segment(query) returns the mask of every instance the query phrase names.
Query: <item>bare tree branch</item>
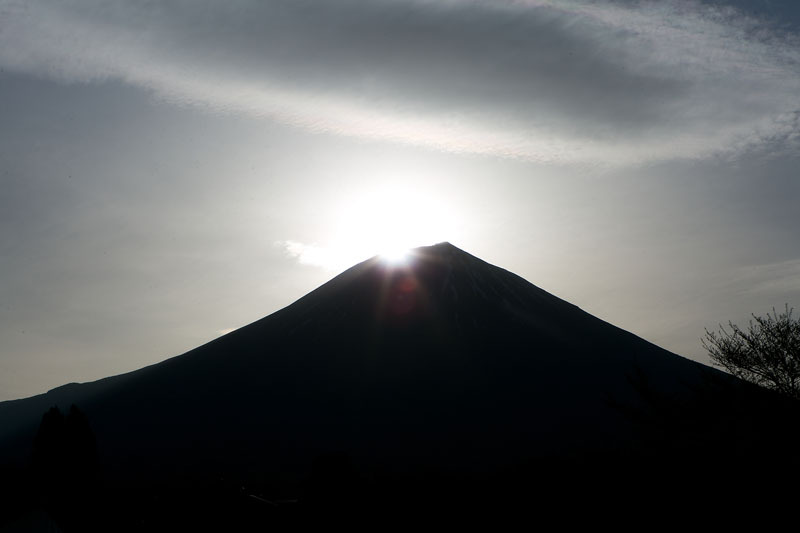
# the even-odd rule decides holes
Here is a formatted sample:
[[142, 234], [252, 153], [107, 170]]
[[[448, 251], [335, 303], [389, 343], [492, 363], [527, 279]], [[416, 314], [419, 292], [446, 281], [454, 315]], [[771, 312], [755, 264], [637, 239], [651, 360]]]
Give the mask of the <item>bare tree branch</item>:
[[785, 311], [779, 314], [774, 309], [764, 317], [753, 314], [746, 331], [729, 321], [727, 329], [720, 324], [718, 332], [705, 331], [705, 335], [701, 342], [715, 365], [723, 368], [737, 377], [800, 399], [800, 321], [793, 319], [792, 315], [793, 309], [786, 304]]

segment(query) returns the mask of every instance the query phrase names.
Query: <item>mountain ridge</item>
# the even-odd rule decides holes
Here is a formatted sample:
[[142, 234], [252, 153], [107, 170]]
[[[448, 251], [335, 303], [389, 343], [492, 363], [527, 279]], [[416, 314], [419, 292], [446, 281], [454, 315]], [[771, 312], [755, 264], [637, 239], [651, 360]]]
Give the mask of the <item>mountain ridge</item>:
[[[50, 403], [66, 409], [68, 402], [87, 404], [90, 416], [96, 411], [108, 417], [108, 408], [92, 407], [104, 397], [144, 396], [139, 403], [157, 408], [139, 389], [152, 391], [153, 398], [185, 404], [190, 393], [170, 389], [170, 380], [199, 395], [204, 389], [240, 398], [244, 392], [235, 389], [237, 383], [246, 388], [272, 387], [293, 399], [298, 395], [270, 376], [280, 375], [310, 396], [315, 392], [303, 386], [304, 379], [319, 385], [370, 389], [371, 384], [430, 379], [458, 388], [478, 386], [484, 373], [523, 389], [512, 368], [533, 372], [536, 365], [577, 387], [589, 387], [588, 376], [608, 377], [611, 390], [624, 386], [624, 369], [631, 370], [639, 352], [649, 354], [643, 361], [656, 370], [674, 366], [691, 367], [690, 374], [704, 367], [686, 358], [684, 366], [674, 362], [676, 356], [597, 318], [539, 288], [515, 274], [488, 263], [447, 243], [414, 249], [406, 265], [393, 266], [377, 256], [357, 264], [283, 309], [187, 352], [134, 371], [83, 384], [68, 384], [31, 398], [0, 403], [0, 416], [15, 405], [28, 404], [28, 411], [48, 409]], [[322, 357], [316, 339], [325, 339], [330, 351]], [[457, 386], [450, 383], [446, 366], [463, 381]], [[554, 354], [563, 345], [572, 347], [560, 355]], [[604, 352], [604, 356], [589, 357], [588, 352]], [[619, 345], [614, 354], [608, 343]], [[262, 391], [254, 395], [270, 396]]]
[[[782, 417], [792, 409], [768, 394], [715, 369], [671, 353], [590, 314], [510, 272], [445, 243], [414, 249], [406, 262], [394, 265], [377, 256], [359, 263], [284, 308], [185, 353], [131, 372], [87, 383], [69, 383], [33, 397], [0, 403], [0, 470], [25, 472], [44, 412], [52, 421], [54, 405], [64, 413], [77, 405], [95, 436], [99, 477], [89, 477], [110, 496], [94, 495], [110, 507], [107, 517], [128, 516], [140, 521], [151, 510], [178, 522], [193, 512], [204, 527], [195, 499], [207, 499], [212, 507], [225, 500], [217, 517], [251, 511], [252, 498], [300, 501], [311, 517], [344, 508], [377, 516], [384, 510], [410, 512], [405, 499], [416, 494], [418, 507], [446, 514], [448, 509], [480, 508], [525, 513], [534, 500], [544, 512], [567, 508], [572, 501], [618, 506], [617, 494], [643, 505], [670, 496], [671, 486], [714, 472], [720, 479], [718, 490], [728, 490], [724, 467], [763, 449], [790, 449], [795, 435], [786, 438]], [[184, 507], [159, 507], [151, 495], [161, 501], [187, 500]], [[708, 463], [704, 457], [709, 447], [722, 455], [718, 463]], [[726, 449], [730, 436], [747, 436], [745, 443]], [[263, 509], [247, 524], [262, 523]], [[487, 499], [487, 486], [498, 492]]]
[[[214, 344], [228, 337], [238, 335], [244, 330], [265, 324], [269, 321], [278, 320], [281, 314], [296, 307], [304, 305], [306, 301], [312, 300], [332, 291], [338, 292], [344, 289], [343, 285], [368, 268], [388, 268], [386, 262], [378, 255], [363, 261], [344, 271], [293, 302], [272, 313], [225, 334], [210, 340], [185, 352], [137, 369], [87, 382], [72, 382], [57, 386], [43, 393], [17, 399], [3, 400], [0, 404], [22, 401], [44, 395], [62, 392], [80, 386], [111, 380], [139, 372], [165, 363], [173, 359], [186, 356], [205, 346]], [[549, 299], [588, 315], [590, 314], [578, 306], [551, 294], [512, 272], [487, 262], [454, 246], [446, 241], [429, 246], [414, 249], [411, 256], [426, 255], [440, 256], [443, 252], [451, 257], [461, 253], [461, 257], [491, 268], [508, 276], [513, 276], [516, 280], [541, 294], [544, 299]], [[601, 319], [593, 317], [608, 325], [649, 344], [647, 340]], [[675, 356], [696, 362], [679, 354], [668, 352]], [[401, 271], [402, 267], [390, 267]], [[435, 252], [430, 255], [428, 251]], [[447, 286], [443, 285], [443, 291]]]

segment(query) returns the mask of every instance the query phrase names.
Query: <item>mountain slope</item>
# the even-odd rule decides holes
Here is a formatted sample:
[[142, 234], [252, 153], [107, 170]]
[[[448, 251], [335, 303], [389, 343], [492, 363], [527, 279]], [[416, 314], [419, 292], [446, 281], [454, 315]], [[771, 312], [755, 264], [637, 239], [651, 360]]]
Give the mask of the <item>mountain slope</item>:
[[[76, 491], [64, 475], [49, 473], [55, 491], [45, 501], [70, 502], [53, 508], [73, 530], [105, 530], [108, 521], [126, 515], [129, 529], [186, 529], [186, 516], [194, 517], [192, 527], [207, 529], [213, 516], [216, 529], [231, 529], [230, 516], [237, 516], [242, 529], [258, 528], [280, 508], [263, 497], [300, 499], [302, 512], [280, 514], [291, 523], [299, 516], [324, 517], [333, 510], [350, 509], [370, 516], [431, 511], [453, 518], [450, 511], [478, 510], [526, 515], [533, 501], [540, 512], [567, 512], [572, 505], [617, 507], [621, 501], [666, 509], [676, 492], [705, 501], [710, 486], [718, 502], [765, 474], [756, 470], [744, 477], [729, 467], [761, 456], [779, 457], [783, 464], [796, 465], [797, 434], [785, 421], [796, 415], [796, 407], [712, 369], [666, 351], [594, 317], [505, 270], [489, 264], [448, 243], [416, 249], [407, 265], [393, 267], [377, 257], [356, 265], [284, 309], [182, 355], [136, 371], [90, 383], [65, 385], [31, 398], [0, 403], [0, 468], [31, 487], [41, 486], [41, 460], [25, 471], [43, 413], [55, 405], [65, 413], [73, 403], [80, 407], [96, 437], [100, 474], [84, 476], [84, 492]], [[0, 500], [20, 500], [18, 486], [8, 482]], [[56, 464], [70, 464], [74, 458], [61, 454]], [[32, 488], [26, 501], [42, 501]]]
[[341, 453], [348, 465], [379, 487], [381, 479], [404, 479], [419, 489], [437, 476], [449, 480], [517, 479], [511, 484], [527, 483], [533, 468], [540, 479], [563, 482], [598, 468], [620, 475], [620, 464], [637, 474], [644, 457], [658, 456], [658, 467], [668, 470], [685, 456], [701, 456], [710, 432], [735, 430], [740, 423], [716, 408], [721, 403], [733, 405], [732, 396], [716, 397], [696, 409], [697, 392], [712, 383], [736, 383], [717, 371], [671, 353], [592, 316], [507, 271], [487, 263], [447, 243], [416, 249], [407, 265], [391, 266], [377, 257], [356, 265], [286, 308], [187, 353], [137, 371], [90, 383], [66, 385], [32, 398], [0, 403], [0, 463], [25, 463], [42, 414], [55, 404], [64, 412], [74, 403], [85, 413], [94, 432], [104, 475], [119, 487], [144, 487], [149, 494], [157, 484], [190, 479], [199, 487], [215, 479], [234, 479], [234, 485], [257, 484], [265, 494], [297, 496], [313, 474], [316, 459]]
[[537, 445], [535, 451], [613, 444], [626, 424], [605, 400], [638, 401], [626, 378], [638, 367], [668, 393], [679, 394], [685, 383], [696, 383], [705, 367], [663, 350], [591, 316], [510, 273], [445, 243], [416, 250], [409, 265], [394, 268], [375, 258], [355, 266], [283, 310], [185, 354], [135, 372], [91, 383], [67, 385], [33, 398], [0, 404], [0, 425], [7, 433], [17, 428], [28, 440], [43, 411], [55, 404], [67, 409], [73, 401], [84, 409], [95, 427], [104, 457], [109, 460], [171, 451], [189, 464], [184, 448], [198, 449], [198, 441], [213, 449], [236, 450], [235, 456], [263, 463], [262, 452], [271, 447], [302, 464], [308, 455], [327, 449], [352, 449], [369, 456], [439, 459], [437, 452], [455, 460], [461, 454], [474, 455], [475, 448], [501, 448], [507, 440]]

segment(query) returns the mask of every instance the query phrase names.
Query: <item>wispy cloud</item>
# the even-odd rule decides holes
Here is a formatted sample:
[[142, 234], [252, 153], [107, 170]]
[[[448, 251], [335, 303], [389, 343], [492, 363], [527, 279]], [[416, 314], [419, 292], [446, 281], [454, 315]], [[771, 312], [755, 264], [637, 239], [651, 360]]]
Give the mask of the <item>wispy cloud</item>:
[[635, 164], [658, 160], [729, 155], [760, 147], [796, 150], [800, 101], [800, 45], [796, 36], [786, 35], [735, 10], [709, 7], [695, 2], [644, 2], [625, 8], [614, 2], [434, 0], [197, 1], [164, 3], [86, 0], [57, 2], [0, 0], [0, 67], [66, 82], [119, 81], [152, 91], [155, 96], [178, 104], [258, 116], [313, 130], [421, 145], [443, 150], [491, 154], [549, 162]]
[[276, 246], [282, 249], [286, 256], [304, 265], [319, 267], [330, 272], [340, 272], [359, 262], [367, 259], [376, 253], [356, 242], [349, 245], [332, 245], [324, 246], [316, 244], [309, 244], [291, 240], [275, 242]]
[[276, 242], [276, 246], [282, 247], [287, 256], [298, 261], [299, 263], [307, 265], [320, 266], [331, 269], [335, 269], [337, 265], [335, 265], [332, 259], [331, 254], [327, 248], [312, 244], [307, 244], [297, 241], [288, 240]]
[[795, 297], [800, 294], [800, 258], [786, 261], [743, 267], [738, 270], [732, 283], [740, 287], [742, 292], [755, 293], [761, 293], [789, 298]]

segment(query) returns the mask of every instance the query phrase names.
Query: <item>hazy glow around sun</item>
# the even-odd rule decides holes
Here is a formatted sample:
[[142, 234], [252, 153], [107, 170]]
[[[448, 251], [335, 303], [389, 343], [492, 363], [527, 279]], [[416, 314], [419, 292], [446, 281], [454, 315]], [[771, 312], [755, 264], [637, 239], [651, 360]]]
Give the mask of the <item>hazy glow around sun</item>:
[[331, 231], [329, 241], [310, 245], [291, 241], [284, 244], [290, 255], [298, 257], [301, 263], [317, 265], [330, 270], [342, 270], [372, 256], [379, 255], [389, 262], [398, 263], [406, 260], [409, 249], [445, 241], [458, 240], [459, 219], [451, 206], [430, 192], [412, 188], [387, 186], [350, 195], [331, 210]]

